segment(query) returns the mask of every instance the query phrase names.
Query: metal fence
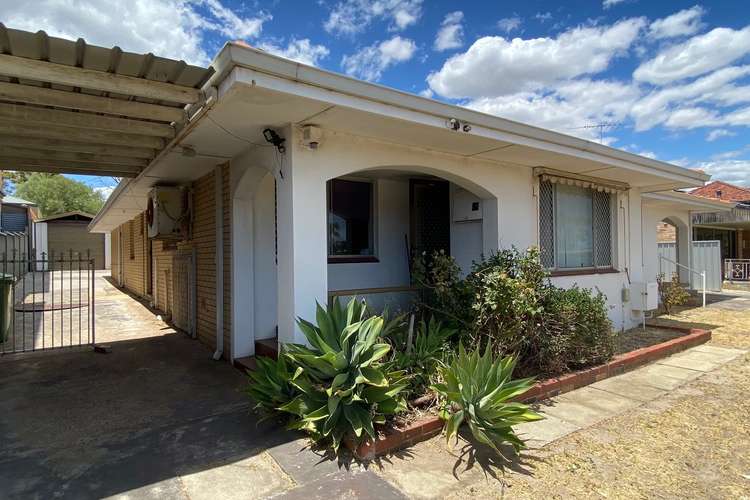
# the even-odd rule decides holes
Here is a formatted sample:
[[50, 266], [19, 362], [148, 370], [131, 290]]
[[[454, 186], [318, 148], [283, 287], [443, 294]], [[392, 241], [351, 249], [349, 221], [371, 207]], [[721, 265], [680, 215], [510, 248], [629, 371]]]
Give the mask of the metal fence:
[[725, 259], [724, 264], [725, 265], [724, 272], [725, 279], [731, 282], [736, 281], [750, 281], [750, 259]]
[[0, 354], [36, 351], [88, 345], [93, 345], [95, 341], [95, 272], [94, 261], [90, 255], [68, 253], [47, 255], [42, 252], [41, 259], [31, 258], [24, 252], [0, 253], [0, 350]]

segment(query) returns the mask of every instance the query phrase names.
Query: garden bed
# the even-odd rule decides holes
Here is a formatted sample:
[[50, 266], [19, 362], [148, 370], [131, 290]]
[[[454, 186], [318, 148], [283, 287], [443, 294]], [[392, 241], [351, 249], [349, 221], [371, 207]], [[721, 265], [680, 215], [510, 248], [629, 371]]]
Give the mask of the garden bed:
[[[636, 331], [625, 332], [631, 338], [620, 338], [618, 345], [618, 353], [607, 363], [538, 382], [527, 392], [523, 394], [522, 401], [529, 402], [547, 399], [631, 370], [643, 365], [709, 341], [711, 337], [711, 331], [691, 328], [661, 327], [650, 327], [640, 333]], [[443, 427], [443, 422], [437, 415], [430, 415], [405, 425], [384, 430], [376, 440], [366, 440], [357, 447], [353, 441], [346, 440], [345, 444], [358, 459], [367, 460], [408, 447], [418, 442], [426, 440], [440, 433]], [[621, 350], [633, 346], [637, 348], [626, 352]]]

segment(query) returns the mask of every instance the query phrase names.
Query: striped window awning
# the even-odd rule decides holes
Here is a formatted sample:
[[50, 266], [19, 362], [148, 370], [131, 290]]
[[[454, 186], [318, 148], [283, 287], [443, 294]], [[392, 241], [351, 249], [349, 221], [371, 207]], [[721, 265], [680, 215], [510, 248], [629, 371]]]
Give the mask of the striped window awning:
[[628, 184], [615, 181], [600, 179], [564, 172], [555, 171], [550, 169], [542, 168], [538, 168], [534, 170], [542, 182], [549, 182], [555, 184], [560, 184], [576, 186], [606, 193], [615, 193], [628, 190], [630, 187]]

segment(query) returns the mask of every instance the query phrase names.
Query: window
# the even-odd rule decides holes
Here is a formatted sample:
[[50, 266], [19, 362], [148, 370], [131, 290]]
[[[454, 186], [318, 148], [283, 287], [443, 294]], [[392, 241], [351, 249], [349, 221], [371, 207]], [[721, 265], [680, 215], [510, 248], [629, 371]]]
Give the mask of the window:
[[560, 270], [587, 269], [604, 269], [613, 267], [613, 228], [614, 222], [613, 195], [596, 189], [544, 181], [540, 185], [540, 242], [542, 263], [546, 268]]
[[373, 230], [373, 184], [369, 182], [335, 179], [328, 182], [328, 253], [330, 261], [350, 261], [375, 260], [375, 254]]

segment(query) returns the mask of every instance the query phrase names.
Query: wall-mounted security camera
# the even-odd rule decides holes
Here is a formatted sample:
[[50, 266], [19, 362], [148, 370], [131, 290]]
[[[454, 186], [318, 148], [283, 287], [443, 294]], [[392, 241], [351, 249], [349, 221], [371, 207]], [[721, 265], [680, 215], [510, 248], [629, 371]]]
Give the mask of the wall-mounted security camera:
[[266, 141], [276, 147], [279, 152], [283, 154], [285, 151], [285, 147], [284, 145], [285, 139], [281, 137], [273, 130], [269, 128], [263, 129], [263, 135]]
[[463, 127], [463, 131], [467, 133], [471, 131], [472, 128], [470, 124], [464, 124]]
[[452, 130], [457, 131], [460, 129], [461, 125], [458, 119], [454, 118], [451, 118], [446, 121], [446, 127]]

